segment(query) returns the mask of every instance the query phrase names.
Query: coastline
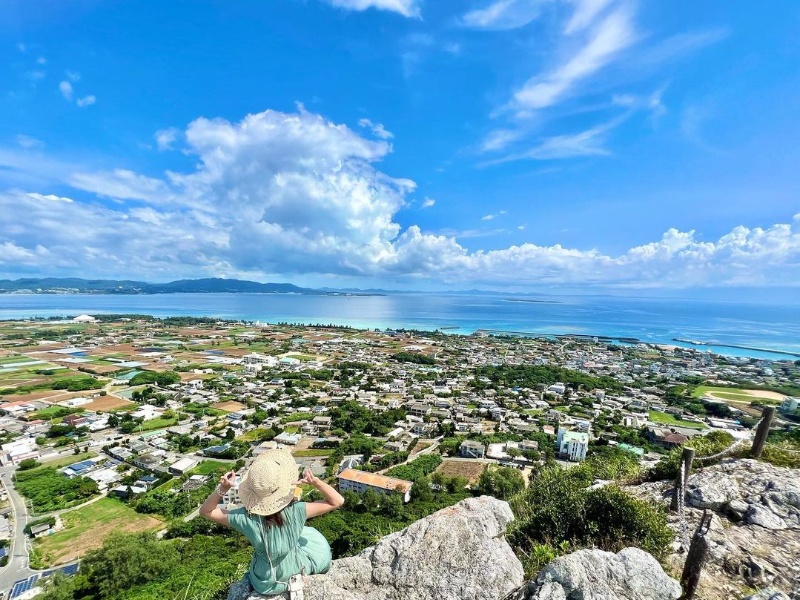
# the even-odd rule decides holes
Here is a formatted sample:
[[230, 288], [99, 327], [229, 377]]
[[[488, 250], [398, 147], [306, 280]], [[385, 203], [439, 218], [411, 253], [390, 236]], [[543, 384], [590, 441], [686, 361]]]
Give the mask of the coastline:
[[[508, 302], [508, 297], [401, 294], [381, 296], [315, 296], [290, 294], [236, 293], [134, 295], [54, 294], [43, 295], [0, 294], [0, 320], [18, 320], [87, 314], [142, 314], [156, 317], [179, 316], [207, 317], [251, 322], [336, 325], [365, 329], [412, 329], [422, 331], [438, 331], [451, 335], [469, 335], [482, 330], [500, 334], [536, 337], [568, 337], [682, 347], [727, 356], [775, 360], [796, 360], [800, 354], [800, 307], [777, 307], [768, 311], [745, 304], [660, 301], [649, 299], [586, 298], [569, 296], [554, 298], [557, 302]], [[676, 340], [708, 340], [704, 345]]]

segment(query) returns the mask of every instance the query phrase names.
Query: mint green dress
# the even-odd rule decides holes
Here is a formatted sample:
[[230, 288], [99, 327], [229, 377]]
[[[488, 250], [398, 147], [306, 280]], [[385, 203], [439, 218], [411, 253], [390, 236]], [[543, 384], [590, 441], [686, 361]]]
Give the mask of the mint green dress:
[[260, 517], [249, 514], [243, 507], [229, 512], [228, 517], [230, 526], [244, 535], [254, 547], [254, 553], [247, 576], [252, 587], [257, 593], [267, 595], [281, 594], [287, 591], [286, 583], [290, 577], [303, 572], [307, 575], [325, 573], [330, 569], [332, 559], [330, 546], [324, 536], [316, 529], [306, 526], [306, 502], [295, 502], [283, 509], [282, 514], [284, 523], [282, 527], [265, 526], [263, 539], [259, 523]]

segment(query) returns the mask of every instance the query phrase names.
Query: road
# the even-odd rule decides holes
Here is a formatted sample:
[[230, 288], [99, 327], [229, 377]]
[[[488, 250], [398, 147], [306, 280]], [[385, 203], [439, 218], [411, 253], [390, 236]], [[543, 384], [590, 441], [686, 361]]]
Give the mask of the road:
[[29, 577], [38, 572], [29, 569], [29, 558], [28, 541], [24, 531], [29, 519], [27, 508], [22, 498], [15, 490], [11, 481], [15, 466], [11, 465], [0, 468], [0, 481], [8, 493], [12, 509], [13, 527], [12, 544], [9, 549], [9, 564], [0, 570], [0, 590], [9, 590], [16, 581]]

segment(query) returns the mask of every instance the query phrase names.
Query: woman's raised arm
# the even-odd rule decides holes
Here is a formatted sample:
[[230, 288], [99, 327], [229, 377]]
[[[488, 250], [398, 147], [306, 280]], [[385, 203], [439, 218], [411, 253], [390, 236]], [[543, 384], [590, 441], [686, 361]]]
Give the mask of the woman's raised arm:
[[311, 485], [321, 492], [325, 500], [306, 503], [306, 518], [308, 519], [325, 514], [340, 507], [344, 504], [344, 499], [338, 491], [324, 481], [314, 476], [310, 469], [306, 468], [302, 477], [296, 484], [307, 484]]

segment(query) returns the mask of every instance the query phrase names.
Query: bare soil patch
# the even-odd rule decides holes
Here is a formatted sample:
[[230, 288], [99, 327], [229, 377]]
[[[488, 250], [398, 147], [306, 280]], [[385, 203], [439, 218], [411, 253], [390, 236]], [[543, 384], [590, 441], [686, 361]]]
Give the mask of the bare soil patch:
[[81, 406], [87, 410], [98, 411], [106, 411], [128, 407], [134, 405], [135, 403], [120, 397], [109, 395], [104, 396], [98, 396], [89, 404]]
[[445, 459], [437, 469], [436, 472], [448, 477], [462, 476], [467, 478], [470, 484], [475, 484], [488, 465], [476, 461], [462, 460], [449, 460]]
[[246, 405], [239, 402], [233, 401], [224, 402], [213, 404], [212, 407], [213, 408], [229, 412], [236, 412], [245, 409]]

